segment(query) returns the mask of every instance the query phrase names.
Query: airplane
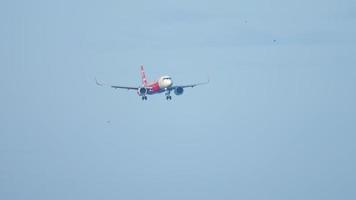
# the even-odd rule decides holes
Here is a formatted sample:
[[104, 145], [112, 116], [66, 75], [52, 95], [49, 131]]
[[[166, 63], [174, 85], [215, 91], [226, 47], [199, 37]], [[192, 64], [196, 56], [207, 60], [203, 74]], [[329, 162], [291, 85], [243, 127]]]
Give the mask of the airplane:
[[[210, 81], [193, 84], [183, 85], [173, 85], [172, 77], [168, 76], [161, 76], [158, 80], [151, 82], [153, 83], [148, 83], [145, 73], [144, 67], [145, 66], [141, 65], [141, 75], [142, 85], [138, 87], [123, 86], [111, 85], [110, 87], [115, 89], [119, 89], [136, 90], [138, 95], [143, 99], [141, 100], [148, 100], [147, 95], [152, 95], [156, 94], [165, 93], [166, 98], [167, 100], [171, 100], [172, 99], [171, 92], [173, 91], [175, 95], [182, 95], [184, 91], [185, 87], [186, 88], [192, 87], [191, 88], [201, 85], [208, 84]], [[100, 86], [104, 86], [104, 84], [100, 83], [96, 80], [96, 84]]]

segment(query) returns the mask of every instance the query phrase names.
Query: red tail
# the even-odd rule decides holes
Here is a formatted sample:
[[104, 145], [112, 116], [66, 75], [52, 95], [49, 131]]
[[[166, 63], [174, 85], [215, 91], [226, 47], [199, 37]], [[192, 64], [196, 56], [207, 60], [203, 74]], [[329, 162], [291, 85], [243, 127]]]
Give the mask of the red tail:
[[141, 65], [141, 77], [143, 86], [147, 86], [147, 81], [144, 69], [144, 67], [145, 66]]

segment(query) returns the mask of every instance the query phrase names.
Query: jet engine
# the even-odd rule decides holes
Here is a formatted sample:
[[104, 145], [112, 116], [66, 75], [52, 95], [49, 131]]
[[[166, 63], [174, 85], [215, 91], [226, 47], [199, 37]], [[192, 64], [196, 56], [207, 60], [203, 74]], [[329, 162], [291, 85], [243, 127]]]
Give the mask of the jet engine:
[[175, 95], [182, 95], [184, 91], [185, 90], [181, 87], [177, 87], [177, 89], [176, 87], [174, 91]]
[[143, 88], [139, 88], [138, 90], [138, 94], [141, 96], [146, 96], [147, 92], [148, 92], [147, 88], [141, 87]]

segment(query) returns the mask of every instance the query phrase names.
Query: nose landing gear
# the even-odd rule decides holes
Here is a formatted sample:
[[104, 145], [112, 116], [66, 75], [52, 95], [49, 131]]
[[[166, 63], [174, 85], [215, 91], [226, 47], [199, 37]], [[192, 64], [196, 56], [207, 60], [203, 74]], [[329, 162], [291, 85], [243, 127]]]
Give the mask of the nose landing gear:
[[166, 99], [169, 100], [173, 99], [172, 98], [172, 96], [170, 94], [170, 90], [167, 90], [165, 94], [166, 95]]
[[147, 96], [142, 96], [142, 100], [147, 100]]

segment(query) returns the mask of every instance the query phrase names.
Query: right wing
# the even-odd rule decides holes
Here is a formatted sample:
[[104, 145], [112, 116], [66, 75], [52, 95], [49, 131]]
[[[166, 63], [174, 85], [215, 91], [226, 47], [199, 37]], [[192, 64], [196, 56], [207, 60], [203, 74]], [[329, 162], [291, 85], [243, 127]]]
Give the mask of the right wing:
[[[140, 88], [138, 87], [121, 86], [118, 86], [112, 85], [109, 87], [116, 89], [122, 89], [133, 90], [137, 90]], [[99, 82], [98, 81], [95, 77], [96, 84], [99, 86], [105, 86], [105, 85]]]
[[138, 87], [134, 87], [120, 86], [111, 86], [111, 88], [117, 89], [121, 89], [134, 90], [138, 90]]

